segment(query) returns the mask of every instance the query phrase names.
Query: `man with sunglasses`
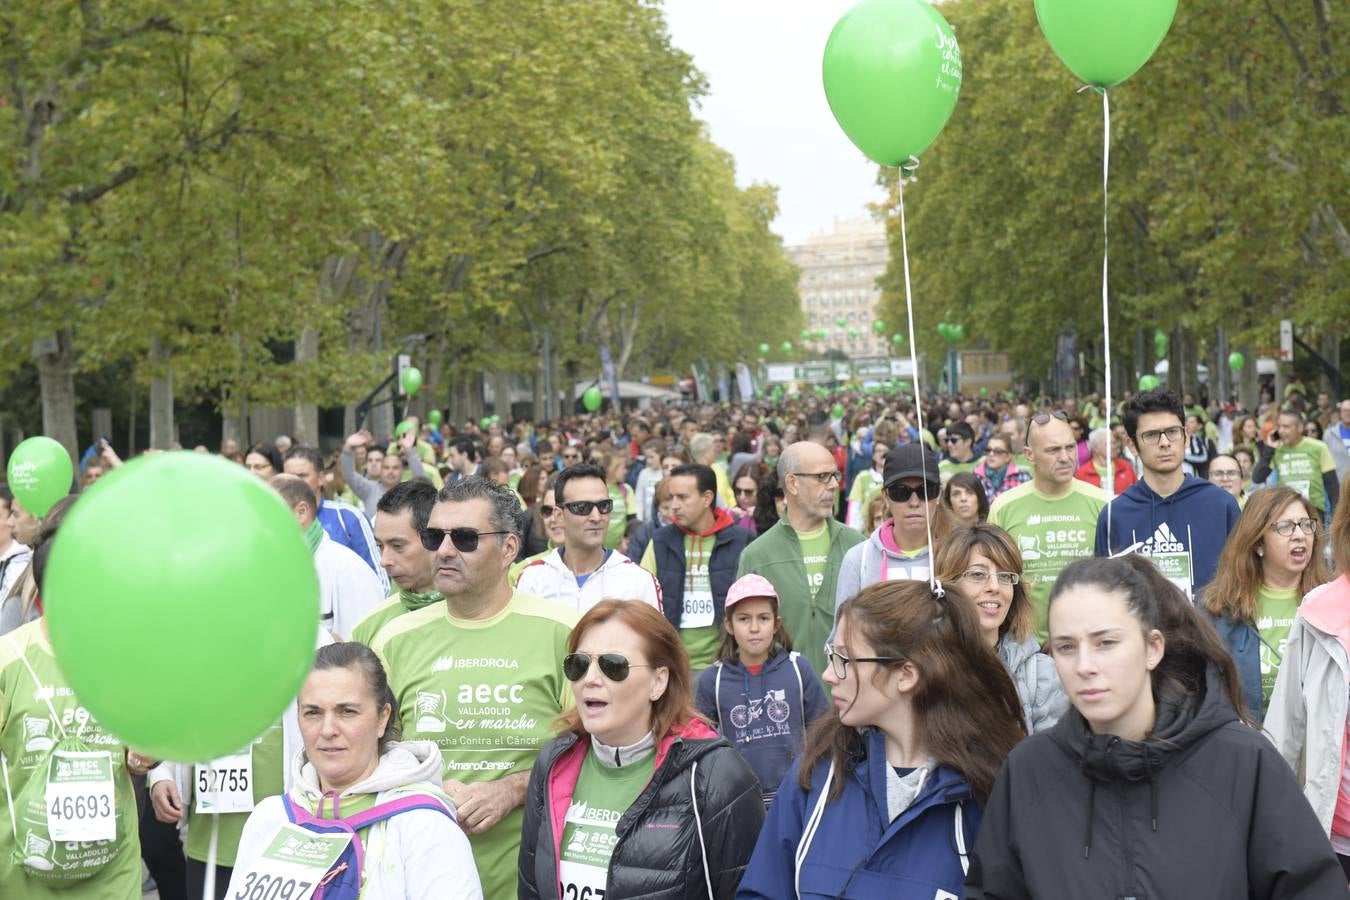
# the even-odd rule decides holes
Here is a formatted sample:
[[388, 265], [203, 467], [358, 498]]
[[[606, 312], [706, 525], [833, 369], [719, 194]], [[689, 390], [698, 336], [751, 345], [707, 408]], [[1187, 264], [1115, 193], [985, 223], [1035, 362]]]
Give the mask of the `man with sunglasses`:
[[515, 897], [523, 802], [531, 769], [540, 749], [552, 736], [552, 722], [571, 701], [571, 690], [562, 672], [567, 637], [578, 616], [563, 604], [542, 600], [511, 588], [506, 574], [519, 549], [518, 501], [513, 493], [480, 477], [470, 477], [441, 489], [422, 535], [423, 546], [437, 555], [433, 584], [446, 600], [392, 620], [372, 639], [372, 648], [384, 663], [401, 715], [403, 739], [436, 742], [444, 761], [444, 788], [456, 805], [459, 823], [468, 832], [485, 897]]
[[883, 483], [890, 517], [863, 542], [856, 545], [845, 555], [838, 576], [835, 599], [836, 608], [868, 585], [887, 580], [929, 580], [933, 557], [929, 543], [929, 529], [937, 512], [941, 493], [936, 456], [920, 444], [903, 444], [888, 451], [884, 464]]
[[1095, 555], [1112, 556], [1132, 551], [1148, 557], [1163, 574], [1191, 598], [1213, 579], [1224, 543], [1235, 526], [1240, 512], [1237, 501], [1225, 490], [1182, 470], [1186, 444], [1183, 403], [1172, 391], [1162, 388], [1139, 393], [1124, 406], [1123, 424], [1142, 465], [1142, 477], [1101, 511], [1095, 528]]
[[717, 478], [711, 467], [695, 463], [677, 466], [668, 477], [672, 523], [657, 530], [643, 555], [642, 566], [655, 574], [659, 586], [661, 606], [668, 620], [679, 630], [695, 675], [712, 663], [721, 641], [725, 596], [736, 579], [741, 556], [751, 537], [748, 530], [736, 527], [729, 510], [716, 506]]
[[983, 457], [975, 453], [975, 433], [971, 425], [965, 421], [957, 421], [946, 428], [944, 440], [946, 452], [940, 464], [940, 478], [943, 485], [953, 476], [958, 473], [973, 471]]
[[592, 463], [569, 466], [556, 477], [554, 491], [565, 538], [563, 544], [528, 565], [520, 573], [516, 586], [521, 592], [562, 603], [582, 614], [604, 599], [623, 599], [641, 601], [660, 609], [660, 592], [653, 575], [617, 551], [604, 548], [604, 541], [613, 508], [603, 468]]
[[816, 441], [800, 441], [787, 446], [778, 460], [778, 477], [784, 491], [786, 510], [778, 523], [754, 540], [742, 555], [737, 577], [752, 573], [768, 578], [780, 596], [780, 612], [796, 647], [811, 660], [817, 672], [823, 672], [826, 662], [822, 649], [833, 628], [837, 581], [846, 553], [864, 540], [863, 535], [835, 519], [833, 513], [840, 486], [840, 471], [832, 453]]
[[1024, 560], [1024, 573], [1029, 581], [1037, 640], [1043, 644], [1047, 637], [1046, 611], [1052, 585], [1064, 567], [1076, 559], [1092, 556], [1098, 515], [1107, 501], [1103, 490], [1074, 477], [1079, 465], [1077, 443], [1066, 413], [1058, 411], [1033, 415], [1029, 421], [1025, 452], [1033, 474], [1031, 480], [1000, 495], [991, 506], [987, 521], [1004, 529], [1015, 540]]
[[274, 475], [269, 483], [292, 510], [312, 554], [320, 588], [320, 625], [340, 639], [347, 637], [366, 616], [385, 599], [385, 587], [360, 558], [348, 548], [331, 539], [316, 516], [317, 502], [314, 493], [306, 482], [296, 475]]

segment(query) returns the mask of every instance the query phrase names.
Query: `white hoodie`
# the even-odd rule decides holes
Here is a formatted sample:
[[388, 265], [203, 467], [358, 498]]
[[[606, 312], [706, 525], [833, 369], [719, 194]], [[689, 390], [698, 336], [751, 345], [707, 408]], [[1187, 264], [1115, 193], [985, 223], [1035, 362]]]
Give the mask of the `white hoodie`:
[[653, 574], [616, 551], [608, 551], [599, 568], [586, 577], [584, 585], [579, 585], [576, 577], [563, 560], [563, 548], [557, 548], [524, 568], [518, 578], [517, 591], [561, 603], [583, 614], [604, 599], [638, 600], [661, 610], [660, 589]]
[[[403, 812], [358, 832], [365, 847], [362, 900], [421, 900], [433, 897], [448, 900], [482, 900], [481, 888], [468, 839], [455, 820], [432, 810], [417, 809]], [[413, 794], [429, 794], [448, 804], [441, 791], [442, 756], [434, 743], [426, 741], [390, 743], [371, 776], [342, 792], [339, 799], [374, 793], [377, 803]], [[241, 891], [249, 868], [288, 819], [281, 795], [263, 799], [246, 822], [227, 896], [234, 897]], [[293, 759], [291, 801], [312, 810], [324, 795], [315, 769], [302, 752]]]

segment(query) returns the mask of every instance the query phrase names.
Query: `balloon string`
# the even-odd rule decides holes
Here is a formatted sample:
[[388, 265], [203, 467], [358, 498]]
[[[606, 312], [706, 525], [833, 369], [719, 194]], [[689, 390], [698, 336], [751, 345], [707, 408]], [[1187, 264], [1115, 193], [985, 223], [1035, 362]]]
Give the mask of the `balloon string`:
[[[909, 352], [913, 377], [913, 390], [916, 416], [918, 424], [918, 439], [921, 450], [921, 467], [925, 484], [929, 483], [926, 470], [927, 450], [923, 442], [924, 428], [922, 405], [920, 399], [920, 373], [917, 363], [917, 357], [910, 271], [908, 260], [906, 226], [903, 196], [903, 184], [907, 174], [912, 175], [918, 165], [918, 160], [911, 156], [909, 163], [902, 164], [897, 181], [902, 247], [902, 257], [909, 342]], [[930, 590], [939, 597], [944, 595], [941, 583], [937, 580], [933, 563], [935, 553], [929, 503], [924, 503], [927, 544], [929, 559], [929, 574]]]
[[210, 817], [212, 827], [209, 839], [207, 858], [205, 866], [204, 886], [202, 900], [214, 900], [216, 895], [215, 886], [218, 857], [218, 835], [219, 815], [211, 815]]
[[1103, 257], [1102, 280], [1102, 312], [1104, 355], [1104, 386], [1106, 414], [1106, 474], [1102, 477], [1107, 496], [1107, 547], [1111, 547], [1112, 515], [1111, 507], [1114, 497], [1114, 480], [1115, 462], [1112, 450], [1112, 365], [1109, 317], [1108, 266], [1109, 236], [1108, 219], [1109, 207], [1108, 194], [1110, 143], [1111, 131], [1109, 97], [1106, 90], [1102, 88], [1104, 126], [1103, 177]]

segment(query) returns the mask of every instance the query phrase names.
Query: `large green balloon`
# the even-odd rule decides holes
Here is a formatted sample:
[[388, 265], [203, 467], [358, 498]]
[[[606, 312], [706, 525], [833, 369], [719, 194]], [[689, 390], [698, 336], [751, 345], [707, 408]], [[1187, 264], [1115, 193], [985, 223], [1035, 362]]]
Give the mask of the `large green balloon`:
[[416, 395], [423, 383], [423, 376], [419, 369], [415, 367], [408, 367], [402, 372], [401, 383], [405, 394], [412, 396]]
[[1157, 389], [1160, 385], [1160, 381], [1155, 374], [1145, 374], [1139, 378], [1138, 386], [1141, 391], [1147, 391]]
[[412, 426], [411, 420], [405, 419], [398, 423], [395, 428], [394, 433], [395, 437], [402, 437]]
[[1245, 357], [1241, 352], [1235, 351], [1229, 354], [1228, 361], [1230, 369], [1236, 372], [1240, 372], [1245, 367]]
[[846, 135], [867, 157], [884, 166], [898, 166], [921, 154], [942, 130], [954, 110], [961, 85], [962, 69], [960, 50], [952, 30], [940, 13], [926, 0], [864, 0], [840, 18], [831, 33], [824, 52], [823, 67], [824, 89], [832, 112]]
[[602, 401], [602, 395], [600, 389], [594, 385], [586, 389], [582, 396], [582, 403], [584, 408], [589, 412], [593, 412], [599, 409]]
[[44, 436], [35, 436], [22, 441], [14, 450], [8, 462], [8, 483], [14, 495], [28, 512], [39, 517], [45, 516], [56, 502], [70, 493], [73, 480], [73, 467], [70, 455], [59, 442]]
[[443, 419], [441, 411], [438, 409], [431, 409], [427, 415], [427, 423], [434, 428], [439, 427], [442, 423]]
[[81, 704], [118, 739], [155, 757], [192, 763], [238, 751], [273, 723], [293, 700], [312, 663], [319, 626], [318, 583], [312, 558], [291, 511], [268, 486], [245, 469], [219, 457], [182, 451], [140, 458], [106, 476], [73, 507], [55, 536], [44, 584], [45, 615], [57, 661]]
[[1177, 8], [1177, 0], [1034, 0], [1039, 25], [1055, 53], [1074, 75], [1085, 83], [1099, 87], [1109, 87], [1125, 81], [1144, 65], [1160, 45], [1168, 32]]

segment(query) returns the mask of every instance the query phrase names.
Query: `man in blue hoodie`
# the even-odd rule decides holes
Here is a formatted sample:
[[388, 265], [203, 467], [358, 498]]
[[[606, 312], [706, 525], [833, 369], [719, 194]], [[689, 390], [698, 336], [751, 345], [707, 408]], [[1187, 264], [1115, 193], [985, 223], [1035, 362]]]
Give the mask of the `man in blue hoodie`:
[[1137, 394], [1124, 407], [1124, 426], [1142, 467], [1142, 478], [1106, 506], [1098, 517], [1094, 553], [1100, 557], [1134, 551], [1150, 558], [1162, 573], [1191, 597], [1213, 579], [1222, 549], [1240, 514], [1237, 502], [1228, 492], [1181, 470], [1186, 446], [1183, 405], [1173, 392], [1162, 388]]

